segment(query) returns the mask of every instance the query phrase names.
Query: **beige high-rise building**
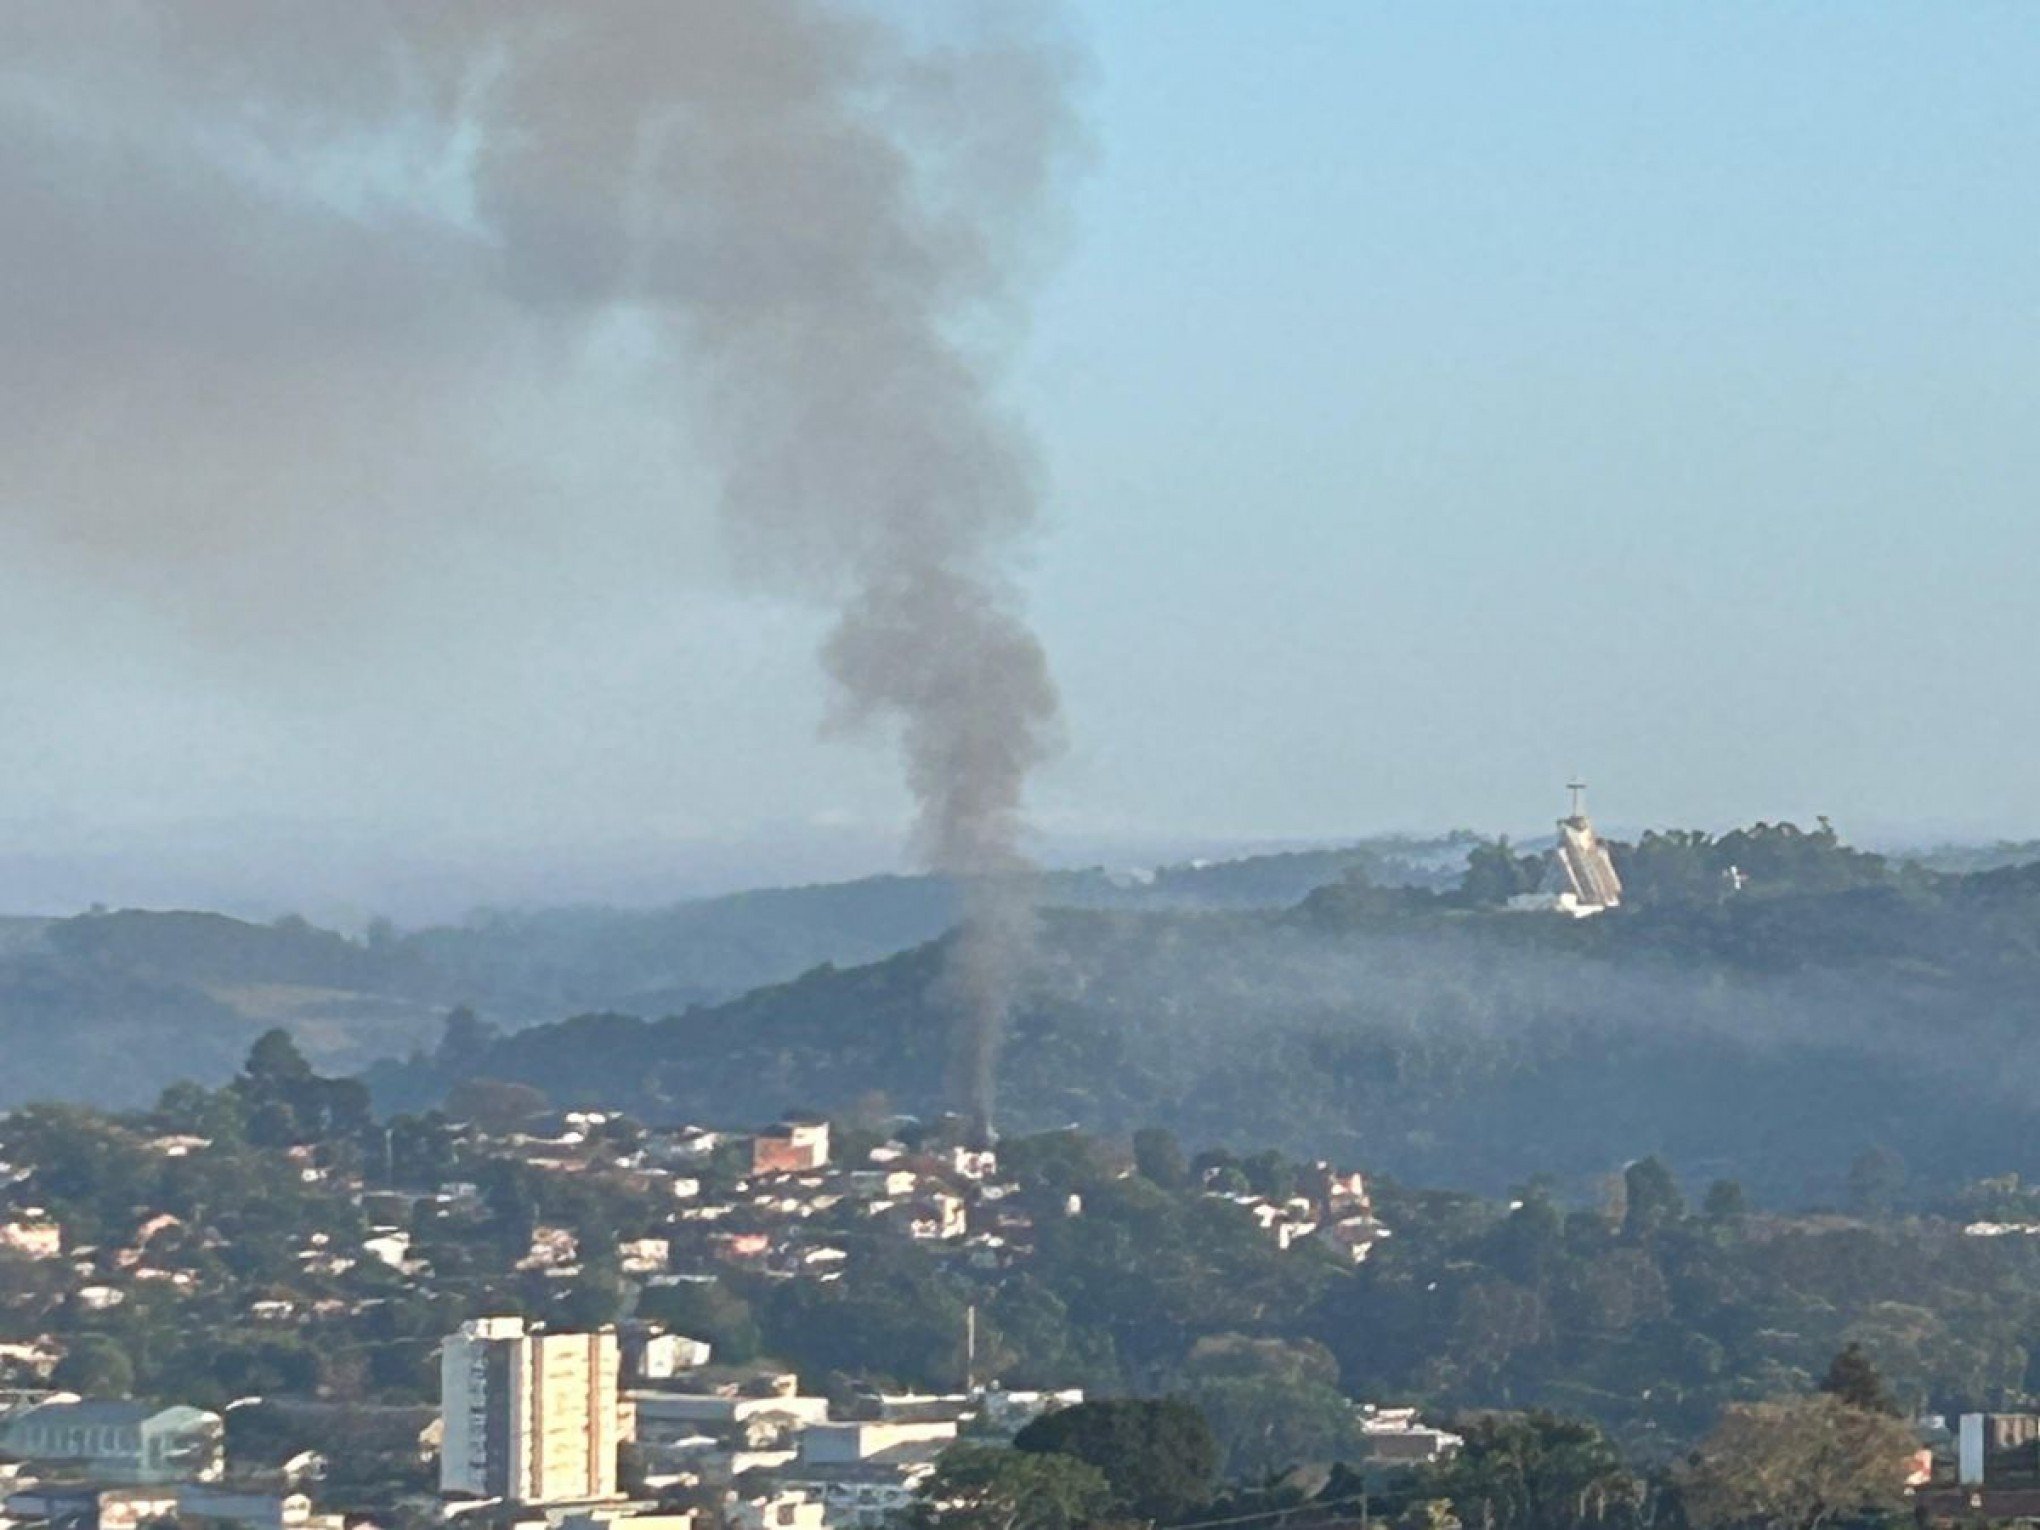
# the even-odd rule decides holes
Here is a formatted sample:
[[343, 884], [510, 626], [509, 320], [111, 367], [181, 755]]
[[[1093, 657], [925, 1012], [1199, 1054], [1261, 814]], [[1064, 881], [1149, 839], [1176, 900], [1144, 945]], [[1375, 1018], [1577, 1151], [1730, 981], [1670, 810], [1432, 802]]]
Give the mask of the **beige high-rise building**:
[[444, 1342], [442, 1354], [442, 1410], [441, 1491], [533, 1506], [617, 1498], [618, 1447], [621, 1437], [618, 1391], [618, 1345], [615, 1332], [547, 1333], [514, 1317], [471, 1321]]

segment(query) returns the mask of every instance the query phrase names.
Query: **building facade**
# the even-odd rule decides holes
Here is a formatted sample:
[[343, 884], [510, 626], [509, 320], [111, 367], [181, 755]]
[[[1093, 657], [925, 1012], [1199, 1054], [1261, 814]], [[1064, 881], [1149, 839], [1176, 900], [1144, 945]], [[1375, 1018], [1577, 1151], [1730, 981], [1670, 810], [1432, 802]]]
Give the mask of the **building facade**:
[[1598, 837], [1583, 807], [1584, 783], [1575, 781], [1568, 788], [1573, 794], [1571, 814], [1558, 821], [1556, 843], [1547, 856], [1539, 890], [1509, 898], [1508, 907], [1518, 910], [1549, 910], [1583, 919], [1620, 906], [1623, 887], [1606, 845]]
[[218, 1479], [223, 1467], [223, 1422], [218, 1414], [186, 1406], [158, 1407], [128, 1400], [49, 1401], [11, 1417], [0, 1430], [0, 1450], [39, 1465], [71, 1465], [99, 1483], [157, 1484]]
[[442, 1435], [440, 1491], [536, 1506], [617, 1498], [617, 1456], [623, 1435], [618, 1394], [619, 1353], [615, 1332], [547, 1333], [510, 1317], [471, 1321], [445, 1342], [442, 1353]]
[[759, 1175], [808, 1172], [826, 1166], [829, 1160], [829, 1127], [827, 1121], [787, 1121], [761, 1132], [753, 1141], [753, 1173]]

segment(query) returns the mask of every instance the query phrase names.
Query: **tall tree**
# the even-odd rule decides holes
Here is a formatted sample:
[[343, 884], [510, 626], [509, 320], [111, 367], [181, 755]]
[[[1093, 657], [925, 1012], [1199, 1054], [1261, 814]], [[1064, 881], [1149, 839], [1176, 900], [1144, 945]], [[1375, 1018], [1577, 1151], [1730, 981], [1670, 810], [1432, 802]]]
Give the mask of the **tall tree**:
[[1684, 1200], [1675, 1178], [1667, 1166], [1655, 1155], [1631, 1163], [1624, 1172], [1623, 1236], [1633, 1239], [1644, 1237], [1678, 1220], [1684, 1213]]
[[1863, 1411], [1897, 1417], [1900, 1410], [1882, 1376], [1859, 1342], [1852, 1341], [1834, 1356], [1820, 1386], [1821, 1392]]
[[125, 1350], [108, 1336], [87, 1333], [72, 1340], [52, 1372], [51, 1379], [56, 1386], [74, 1391], [87, 1398], [121, 1398], [129, 1395], [134, 1385], [134, 1367]]
[[1460, 895], [1466, 902], [1478, 905], [1498, 905], [1519, 894], [1536, 891], [1542, 880], [1544, 859], [1535, 855], [1517, 856], [1504, 835], [1493, 842], [1476, 845], [1468, 854], [1466, 869], [1460, 885]]
[[1111, 1489], [1097, 1468], [1060, 1452], [1035, 1453], [985, 1445], [959, 1445], [946, 1451], [919, 1490], [910, 1523], [931, 1530], [1069, 1530], [1098, 1518], [1111, 1502]]
[[1132, 1140], [1137, 1170], [1144, 1177], [1164, 1189], [1179, 1189], [1188, 1183], [1190, 1170], [1182, 1149], [1175, 1135], [1164, 1127], [1147, 1127], [1135, 1131]]
[[1896, 1419], [1856, 1407], [1831, 1394], [1730, 1406], [1679, 1477], [1689, 1523], [1696, 1528], [1762, 1526], [1780, 1530], [1811, 1530], [1841, 1520], [1900, 1508], [1914, 1444], [1909, 1431]]
[[277, 1027], [264, 1032], [252, 1045], [244, 1067], [246, 1077], [259, 1084], [272, 1085], [305, 1079], [311, 1075], [311, 1068], [287, 1030]]
[[1020, 1432], [1014, 1443], [1023, 1452], [1068, 1454], [1102, 1472], [1111, 1489], [1114, 1514], [1158, 1521], [1178, 1518], [1208, 1501], [1219, 1462], [1218, 1446], [1206, 1419], [1196, 1407], [1175, 1399], [1121, 1399], [1083, 1403], [1040, 1417]]
[[1647, 1495], [1645, 1484], [1625, 1467], [1615, 1446], [1593, 1424], [1542, 1414], [1484, 1416], [1466, 1427], [1464, 1448], [1448, 1461], [1419, 1471], [1407, 1485], [1413, 1507], [1428, 1514], [1427, 1505], [1446, 1501], [1460, 1522], [1493, 1530], [1577, 1530], [1583, 1526], [1620, 1527], [1637, 1523]]
[[1745, 1192], [1739, 1181], [1727, 1178], [1715, 1180], [1709, 1187], [1704, 1198], [1702, 1209], [1708, 1219], [1718, 1223], [1729, 1223], [1738, 1221], [1748, 1214], [1748, 1205]]

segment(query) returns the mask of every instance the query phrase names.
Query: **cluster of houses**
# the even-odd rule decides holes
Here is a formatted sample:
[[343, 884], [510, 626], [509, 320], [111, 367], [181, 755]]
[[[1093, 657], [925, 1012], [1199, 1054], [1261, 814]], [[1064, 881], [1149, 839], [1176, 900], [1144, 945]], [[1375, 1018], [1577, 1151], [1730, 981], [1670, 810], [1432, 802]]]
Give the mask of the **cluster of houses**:
[[[960, 1440], [1007, 1441], [1033, 1417], [1083, 1400], [1079, 1391], [1017, 1392], [973, 1384], [948, 1395], [806, 1395], [791, 1372], [721, 1366], [707, 1341], [637, 1321], [585, 1334], [526, 1333], [515, 1319], [482, 1319], [448, 1338], [440, 1409], [245, 1398], [221, 1412], [56, 1391], [70, 1328], [0, 1346], [1, 1485], [6, 1522], [81, 1530], [125, 1530], [174, 1518], [264, 1530], [342, 1530], [339, 1517], [316, 1512], [328, 1460], [408, 1463], [418, 1482], [409, 1508], [452, 1521], [480, 1508], [561, 1530], [690, 1530], [689, 1518], [659, 1505], [711, 1501], [737, 1530], [873, 1530], [906, 1508], [942, 1453]], [[383, 1301], [392, 1274], [426, 1294], [441, 1288], [434, 1247], [491, 1218], [487, 1165], [506, 1160], [545, 1175], [585, 1177], [626, 1193], [651, 1214], [600, 1256], [641, 1288], [704, 1282], [735, 1270], [776, 1279], [833, 1282], [871, 1230], [929, 1247], [961, 1269], [998, 1273], [1030, 1258], [1042, 1219], [1083, 1216], [1080, 1196], [1025, 1184], [957, 1132], [862, 1144], [846, 1160], [828, 1122], [795, 1118], [750, 1134], [692, 1126], [649, 1130], [603, 1111], [572, 1111], [505, 1129], [451, 1126], [456, 1174], [429, 1190], [394, 1189], [391, 1175], [308, 1146], [284, 1150], [291, 1170], [333, 1214], [276, 1234], [284, 1277], [228, 1286], [222, 1236], [206, 1221], [143, 1205], [104, 1245], [77, 1245], [34, 1197], [35, 1166], [0, 1163], [0, 1258], [43, 1267], [15, 1298], [50, 1314], [107, 1312], [155, 1286], [169, 1296], [227, 1302], [246, 1324], [294, 1331], [312, 1344], [344, 1342], [353, 1322]], [[1357, 1263], [1382, 1236], [1362, 1176], [1319, 1163], [1301, 1172], [1293, 1196], [1248, 1194], [1236, 1180], [1208, 1180], [1203, 1193], [1237, 1204], [1279, 1248], [1328, 1246]], [[535, 1281], [573, 1280], [595, 1256], [569, 1227], [539, 1224], [520, 1254], [494, 1255]], [[320, 1446], [247, 1455], [230, 1426], [246, 1407], [332, 1411], [291, 1433]], [[1405, 1415], [1364, 1413], [1357, 1427], [1382, 1460], [1431, 1458], [1457, 1442]], [[543, 1472], [491, 1456], [533, 1416], [547, 1417]], [[581, 1474], [558, 1475], [563, 1410], [583, 1409]], [[130, 1148], [166, 1160], [210, 1148], [202, 1136], [136, 1137]], [[358, 1414], [388, 1414], [394, 1445], [364, 1446]], [[436, 1462], [442, 1492], [423, 1485]]]
[[1205, 1174], [1205, 1193], [1241, 1206], [1263, 1232], [1285, 1251], [1310, 1238], [1331, 1248], [1355, 1265], [1364, 1261], [1375, 1244], [1391, 1234], [1376, 1216], [1361, 1172], [1341, 1171], [1321, 1160], [1306, 1167], [1295, 1195], [1278, 1198], [1222, 1188], [1223, 1169], [1212, 1169]]
[[[943, 1247], [974, 1268], [999, 1270], [1030, 1254], [1036, 1217], [1079, 1212], [1074, 1196], [1030, 1202], [1017, 1183], [999, 1176], [996, 1154], [959, 1145], [918, 1151], [894, 1141], [875, 1146], [850, 1166], [834, 1161], [829, 1123], [791, 1120], [749, 1135], [689, 1126], [611, 1137], [617, 1119], [600, 1111], [569, 1111], [534, 1128], [491, 1135], [470, 1125], [457, 1128], [463, 1162], [509, 1159], [546, 1174], [598, 1177], [664, 1211], [649, 1232], [622, 1240], [613, 1252], [622, 1273], [648, 1284], [669, 1283], [733, 1268], [827, 1282], [839, 1278], [848, 1253], [828, 1228], [850, 1219], [909, 1241]], [[452, 1226], [479, 1222], [487, 1212], [483, 1189], [470, 1179], [452, 1179], [425, 1193], [371, 1185], [356, 1171], [334, 1168], [316, 1148], [288, 1149], [300, 1175], [367, 1213], [371, 1226], [366, 1238], [302, 1228], [292, 1251], [303, 1283], [250, 1295], [244, 1315], [253, 1323], [300, 1326], [349, 1319], [362, 1306], [333, 1289], [360, 1266], [386, 1266], [427, 1290], [436, 1276], [414, 1233], [421, 1211]], [[111, 1309], [152, 1284], [199, 1296], [205, 1279], [193, 1254], [217, 1251], [220, 1235], [162, 1210], [138, 1209], [136, 1226], [118, 1246], [67, 1246], [61, 1225], [41, 1209], [28, 1204], [0, 1214], [0, 1256], [63, 1265], [65, 1299], [87, 1313]], [[566, 1281], [580, 1274], [587, 1256], [572, 1228], [539, 1224], [514, 1270]], [[0, 1384], [45, 1381], [62, 1350], [54, 1341], [0, 1345]], [[157, 1156], [182, 1157], [210, 1146], [203, 1138], [175, 1135], [137, 1144]], [[31, 1167], [0, 1164], [0, 1184], [26, 1181]]]
[[[214, 1227], [188, 1225], [184, 1218], [158, 1207], [136, 1206], [133, 1227], [119, 1240], [101, 1244], [71, 1243], [60, 1223], [43, 1207], [18, 1200], [23, 1187], [33, 1182], [36, 1165], [0, 1161], [0, 1200], [13, 1202], [0, 1216], [0, 1258], [53, 1265], [64, 1271], [62, 1298], [84, 1312], [103, 1312], [125, 1305], [135, 1293], [152, 1290], [195, 1296], [209, 1289], [195, 1265], [224, 1249], [228, 1240]], [[27, 1343], [0, 1344], [0, 1383], [46, 1380], [62, 1348], [48, 1337]], [[288, 1163], [306, 1184], [327, 1184], [359, 1205], [364, 1188], [359, 1176], [342, 1178], [321, 1163], [322, 1151], [307, 1145], [283, 1150]], [[327, 1233], [307, 1229], [299, 1255], [308, 1275], [329, 1276], [346, 1272], [369, 1250], [336, 1249]], [[328, 1300], [317, 1305], [257, 1301], [248, 1315], [256, 1321], [291, 1316], [342, 1317], [351, 1309], [346, 1301]], [[212, 1145], [208, 1138], [179, 1134], [134, 1138], [135, 1149], [159, 1159], [183, 1159]]]
[[[545, 1174], [599, 1178], [655, 1209], [655, 1221], [609, 1250], [622, 1274], [648, 1285], [679, 1283], [733, 1269], [826, 1282], [839, 1279], [849, 1256], [844, 1232], [878, 1230], [934, 1249], [977, 1272], [1005, 1271], [1031, 1256], [1038, 1220], [1081, 1215], [1080, 1196], [1031, 1192], [1001, 1170], [996, 1152], [950, 1140], [922, 1148], [887, 1140], [839, 1162], [826, 1120], [788, 1120], [753, 1134], [691, 1126], [649, 1130], [628, 1126], [607, 1112], [576, 1110], [518, 1130], [489, 1134], [471, 1125], [456, 1128], [462, 1163], [509, 1160]], [[385, 1267], [430, 1290], [436, 1274], [413, 1229], [434, 1217], [450, 1228], [481, 1222], [489, 1208], [475, 1180], [455, 1178], [423, 1193], [369, 1185], [356, 1170], [335, 1168], [314, 1148], [288, 1149], [299, 1174], [368, 1214], [368, 1236], [302, 1228], [292, 1252], [304, 1282], [248, 1295], [245, 1315], [251, 1323], [299, 1326], [348, 1321], [362, 1305], [337, 1289], [357, 1267]], [[59, 1222], [37, 1207], [22, 1205], [0, 1220], [0, 1255], [69, 1264], [66, 1298], [87, 1313], [116, 1307], [150, 1284], [201, 1295], [205, 1263], [192, 1255], [218, 1249], [219, 1234], [163, 1210], [138, 1209], [136, 1226], [118, 1246], [67, 1248]], [[1319, 1163], [1306, 1168], [1293, 1195], [1269, 1198], [1207, 1177], [1206, 1193], [1235, 1203], [1282, 1249], [1311, 1240], [1356, 1263], [1388, 1232], [1374, 1215], [1362, 1175]], [[591, 1257], [572, 1228], [540, 1224], [513, 1269], [545, 1279], [572, 1280]], [[45, 1380], [60, 1351], [53, 1345], [0, 1345], [0, 1384]], [[184, 1156], [209, 1146], [203, 1137], [165, 1136], [142, 1145], [162, 1157]], [[29, 1172], [0, 1163], [0, 1181]]]
[[[879, 1228], [913, 1243], [944, 1246], [972, 1268], [1005, 1269], [1031, 1253], [1037, 1217], [1081, 1214], [1076, 1196], [1028, 1197], [1017, 1182], [1001, 1176], [996, 1152], [960, 1145], [915, 1149], [894, 1140], [869, 1148], [853, 1163], [837, 1162], [827, 1121], [787, 1121], [748, 1136], [691, 1126], [649, 1132], [623, 1146], [598, 1135], [610, 1121], [600, 1112], [570, 1112], [546, 1133], [516, 1133], [490, 1142], [490, 1151], [548, 1173], [602, 1175], [669, 1207], [655, 1232], [621, 1241], [615, 1251], [621, 1270], [654, 1286], [707, 1276], [729, 1267], [826, 1282], [839, 1279], [849, 1254], [836, 1230], [846, 1225]], [[578, 1274], [586, 1254], [570, 1229], [541, 1225], [518, 1268], [566, 1279]], [[443, 1185], [437, 1198], [451, 1214], [475, 1211], [480, 1193], [471, 1183]], [[394, 1222], [382, 1235], [402, 1237]]]

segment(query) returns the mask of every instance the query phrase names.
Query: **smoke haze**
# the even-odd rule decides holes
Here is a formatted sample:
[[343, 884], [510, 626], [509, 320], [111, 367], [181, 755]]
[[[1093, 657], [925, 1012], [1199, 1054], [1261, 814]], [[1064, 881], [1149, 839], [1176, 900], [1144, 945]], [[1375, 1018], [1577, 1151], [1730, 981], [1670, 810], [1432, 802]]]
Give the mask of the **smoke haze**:
[[[925, 863], [975, 880], [974, 916], [950, 977], [985, 1058], [1028, 922], [1015, 897], [1025, 780], [1056, 744], [1056, 693], [1011, 579], [1010, 559], [1036, 517], [1036, 470], [1025, 435], [998, 410], [991, 387], [1045, 199], [1070, 136], [1067, 51], [1036, 12], [976, 7], [918, 35], [874, 13], [795, 0], [314, 6], [219, 0], [185, 7], [17, 5], [0, 17], [0, 189], [14, 213], [0, 276], [0, 316], [16, 355], [0, 383], [0, 494], [32, 537], [79, 569], [147, 596], [183, 626], [235, 645], [300, 624], [372, 624], [386, 582], [461, 556], [464, 542], [652, 533], [647, 556], [673, 551], [657, 523], [574, 497], [508, 424], [621, 380], [671, 392], [685, 444], [657, 443], [650, 460], [693, 459], [717, 484], [731, 552], [747, 581], [833, 610], [822, 659], [840, 694], [839, 724], [896, 730]], [[478, 359], [496, 380], [479, 399], [464, 384]]]

